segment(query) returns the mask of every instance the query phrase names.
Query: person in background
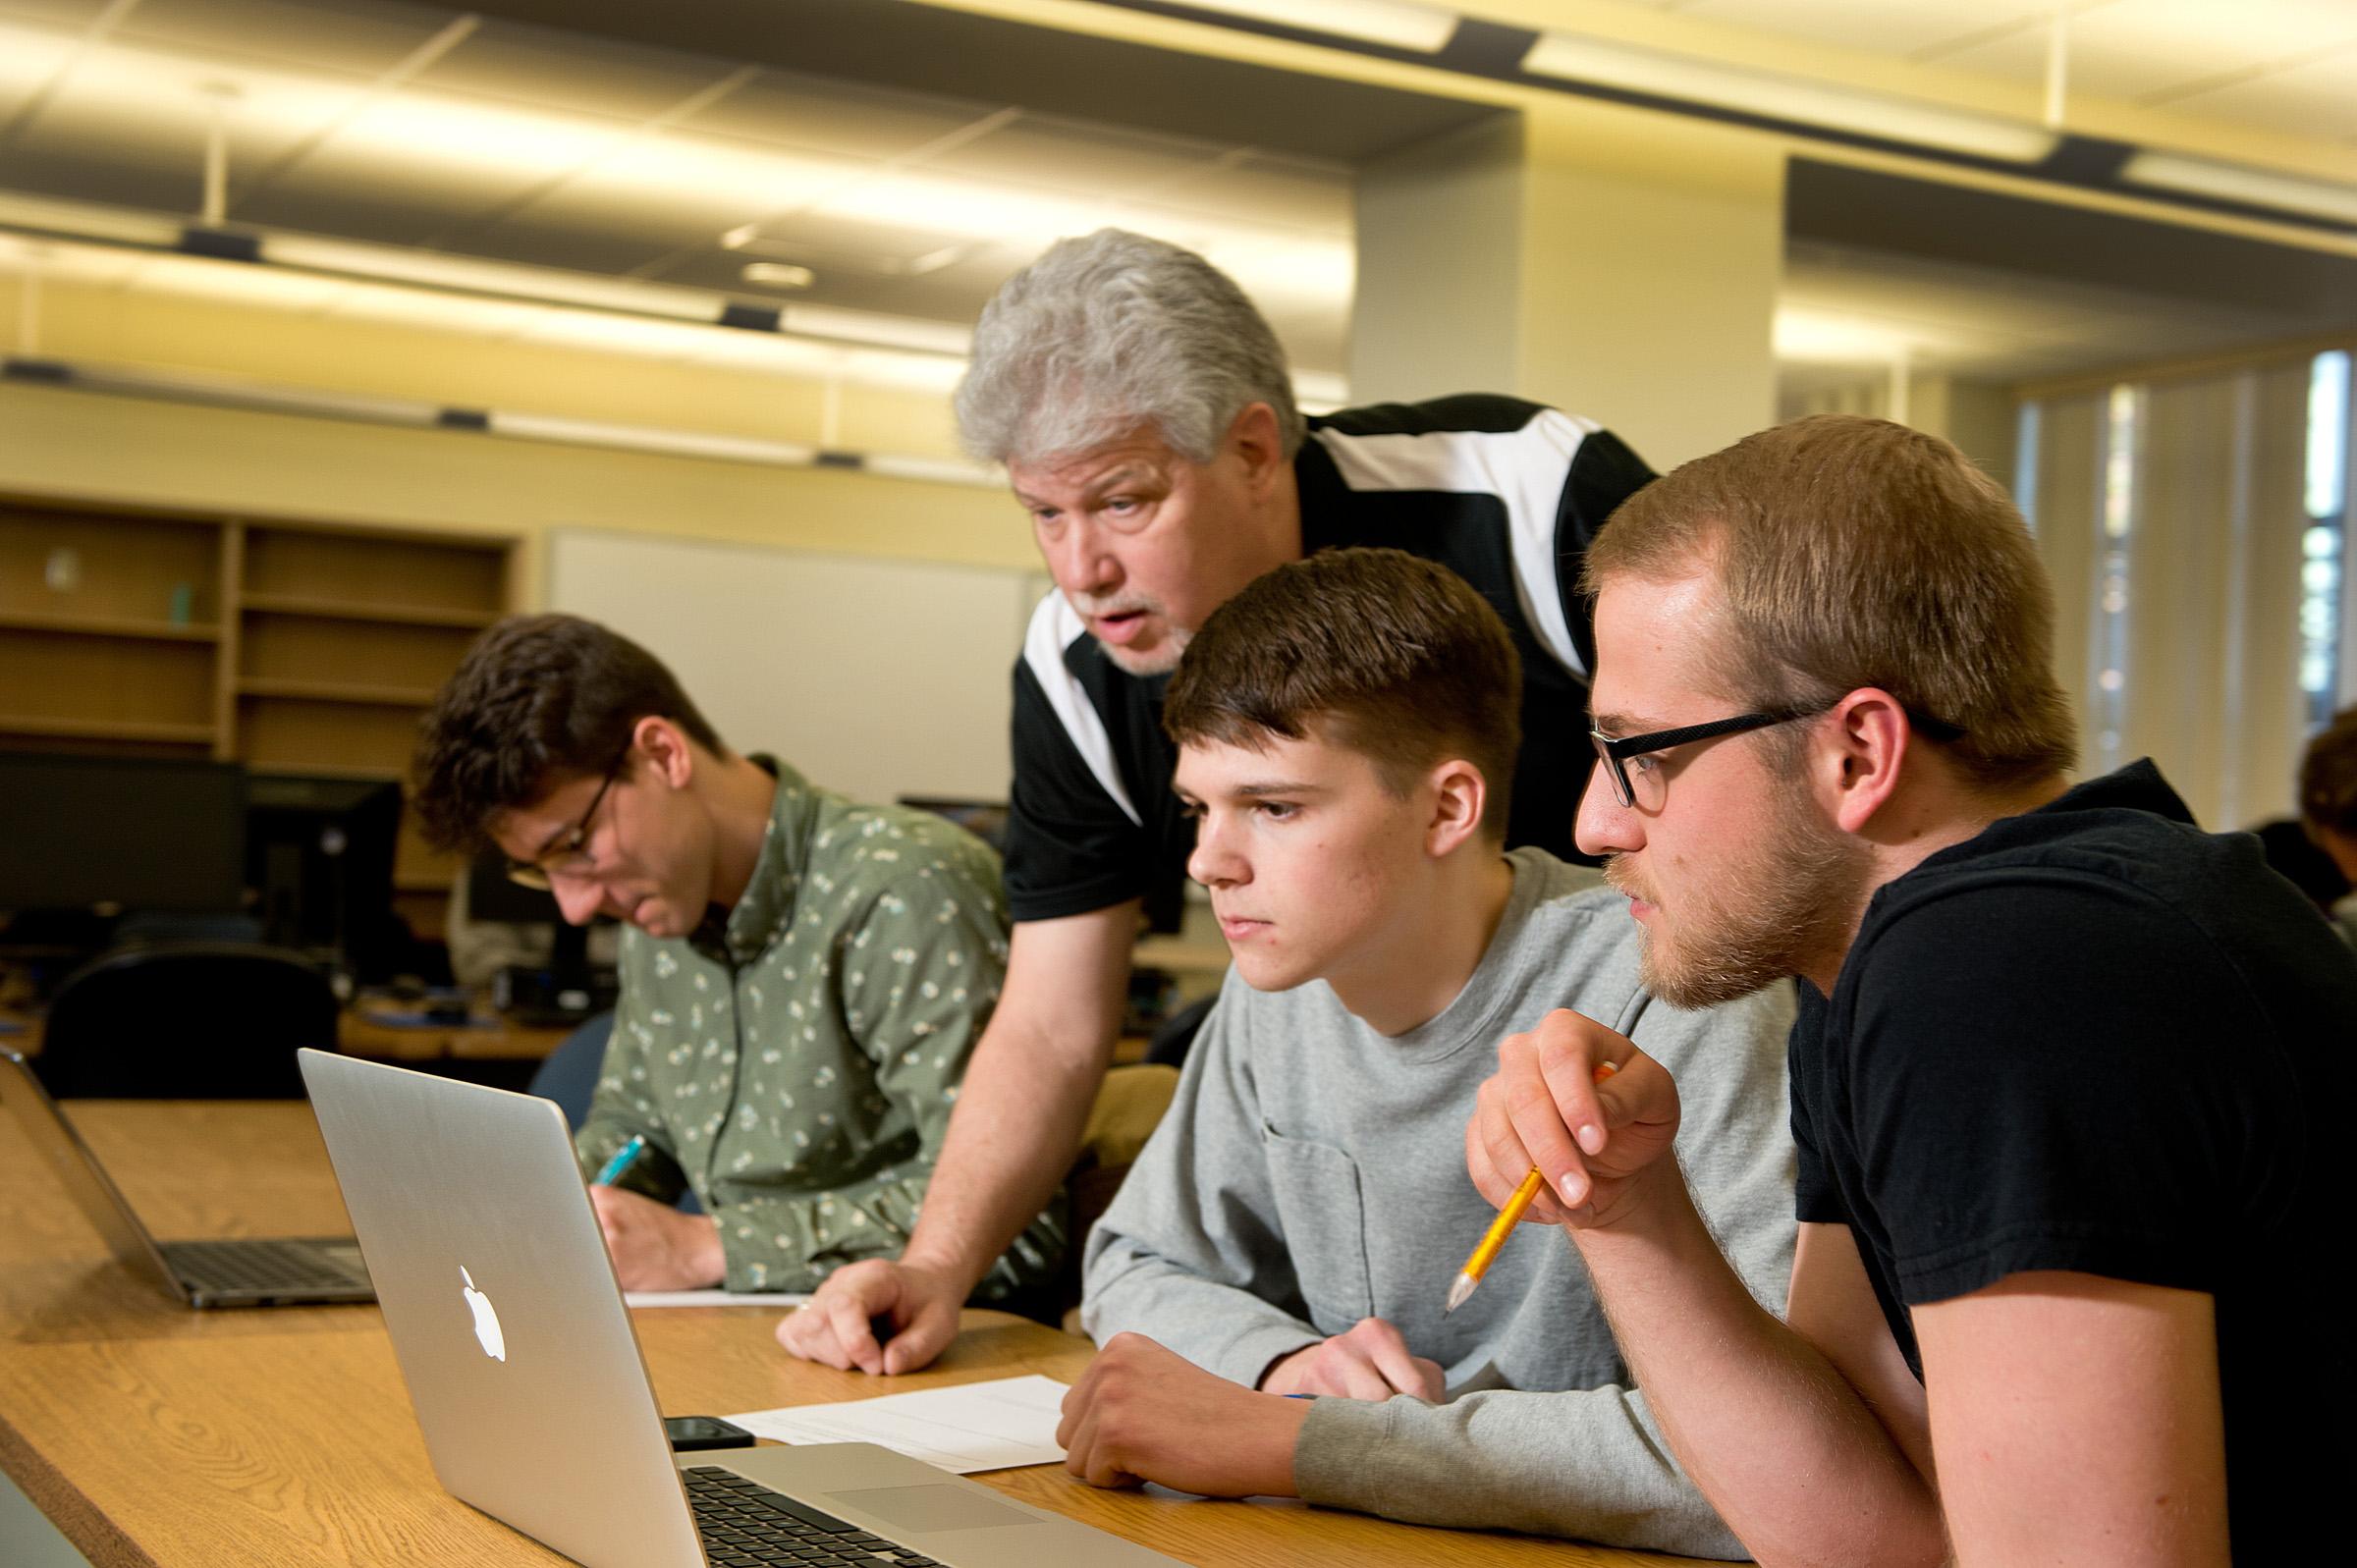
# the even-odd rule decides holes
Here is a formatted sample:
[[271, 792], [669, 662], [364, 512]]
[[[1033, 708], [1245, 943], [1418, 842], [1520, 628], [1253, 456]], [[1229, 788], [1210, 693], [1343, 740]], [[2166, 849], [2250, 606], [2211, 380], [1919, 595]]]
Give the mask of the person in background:
[[1673, 1159], [1681, 1087], [1643, 1047], [1566, 1011], [1505, 1043], [1467, 1141], [1472, 1175], [1496, 1204], [1535, 1165], [1550, 1181], [1531, 1215], [1569, 1226], [1652, 1411], [1685, 1469], [1742, 1542], [1766, 1563], [2176, 1565], [2305, 1561], [2345, 1550], [2343, 1411], [2357, 1394], [2341, 1300], [2315, 1272], [2357, 1200], [2339, 1152], [2357, 1015], [2357, 960], [2241, 834], [2205, 835], [2149, 760], [2070, 785], [2076, 729], [2052, 673], [2053, 595], [2021, 516], [2005, 494], [1946, 441], [1885, 422], [1830, 414], [1776, 428], [1673, 471], [1617, 515], [1585, 567], [1597, 598], [1596, 775], [1578, 828], [1645, 930], [1647, 978], [1664, 1000], [1700, 1006], [1803, 978], [1789, 1059], [1800, 1234], [1784, 1317], [1763, 1310], [1721, 1254]]
[[[2295, 824], [2271, 824], [2259, 831], [2271, 861], [2316, 901], [2345, 939], [2357, 946], [2357, 705], [2341, 711], [2305, 748], [2298, 777], [2300, 820]], [[2297, 835], [2301, 860], [2269, 830], [2279, 827]]]
[[[996, 860], [977, 839], [938, 818], [903, 808], [862, 806], [814, 785], [779, 760], [730, 750], [664, 666], [636, 644], [592, 622], [557, 615], [511, 618], [472, 647], [422, 724], [413, 801], [432, 841], [462, 851], [496, 843], [519, 881], [547, 888], [576, 925], [604, 912], [625, 923], [615, 1026], [588, 1117], [575, 1140], [584, 1172], [594, 1175], [636, 1140], [641, 1152], [590, 1194], [624, 1288], [806, 1292], [841, 1264], [896, 1254], [915, 1226], [962, 1070], [1004, 983], [1005, 915]], [[1062, 1249], [1061, 1218], [1046, 1212], [1032, 1217], [981, 1278], [982, 1299], [1014, 1303], [1049, 1279]], [[673, 1202], [691, 1187], [706, 1213], [682, 1215]]]
[[1006, 995], [976, 1053], [923, 1217], [903, 1255], [843, 1271], [779, 1330], [790, 1352], [840, 1367], [898, 1374], [925, 1366], [948, 1345], [972, 1283], [1064, 1179], [1111, 1055], [1141, 914], [1176, 917], [1194, 833], [1169, 789], [1177, 754], [1158, 718], [1168, 675], [1207, 616], [1261, 572], [1335, 545], [1389, 545], [1436, 562], [1466, 579], [1501, 615], [1523, 662], [1522, 741], [1506, 839], [1570, 855], [1569, 815], [1590, 760], [1580, 741], [1590, 659], [1586, 609], [1571, 587], [1588, 541], [1651, 470], [1597, 423], [1517, 399], [1472, 395], [1302, 417], [1274, 332], [1233, 282], [1192, 251], [1112, 229], [1058, 244], [1007, 282], [983, 312], [956, 406], [967, 448], [1005, 467], [1058, 589], [1038, 606], [1014, 676], [1012, 814], [1005, 860], [1014, 930]]
[[[1476, 1293], [1447, 1313], [1447, 1288], [1494, 1217], [1463, 1175], [1463, 1131], [1500, 1030], [1529, 1027], [1556, 1005], [1617, 1018], [1638, 993], [1639, 936], [1596, 872], [1503, 842], [1518, 730], [1518, 661], [1503, 622], [1468, 584], [1440, 566], [1394, 550], [1326, 551], [1264, 575], [1210, 616], [1175, 675], [1163, 717], [1179, 749], [1175, 787], [1199, 831], [1190, 871], [1209, 892], [1235, 959], [1164, 1120], [1087, 1243], [1083, 1324], [1105, 1349], [1065, 1402], [1067, 1468], [1100, 1485], [1151, 1480], [1202, 1494], [1288, 1495], [1423, 1523], [1516, 1529], [1722, 1558], [1743, 1553], [1663, 1446], [1572, 1248], [1528, 1239], [1502, 1252]], [[1638, 1033], [1690, 1088], [1679, 1158], [1751, 1290], [1781, 1307], [1794, 1233], [1782, 1055], [1794, 1001], [1789, 985], [1705, 1012], [1653, 1011]]]

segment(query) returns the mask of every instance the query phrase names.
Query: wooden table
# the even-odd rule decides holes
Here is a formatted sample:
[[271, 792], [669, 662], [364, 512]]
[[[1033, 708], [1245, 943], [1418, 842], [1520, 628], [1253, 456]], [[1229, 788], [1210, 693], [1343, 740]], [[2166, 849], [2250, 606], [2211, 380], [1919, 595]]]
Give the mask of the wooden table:
[[[445, 1494], [435, 1482], [376, 1309], [353, 1307], [196, 1312], [182, 1308], [114, 1266], [27, 1145], [0, 1131], [0, 1464], [96, 1566], [557, 1563], [564, 1559]], [[343, 1232], [349, 1227], [307, 1107], [299, 1104], [82, 1102], [69, 1110], [149, 1226], [164, 1237]], [[1659, 1565], [1681, 1560], [1570, 1543], [1425, 1529], [1279, 1502], [1234, 1503], [1093, 1489], [1051, 1465], [977, 1477], [1013, 1496], [1082, 1519], [1196, 1565]], [[1091, 1355], [1087, 1342], [1001, 1313], [967, 1312], [962, 1336], [934, 1370], [883, 1380], [794, 1362], [773, 1344], [774, 1308], [641, 1311], [636, 1321], [662, 1407], [672, 1413], [716, 1413], [847, 1398], [1034, 1372], [1069, 1381]]]

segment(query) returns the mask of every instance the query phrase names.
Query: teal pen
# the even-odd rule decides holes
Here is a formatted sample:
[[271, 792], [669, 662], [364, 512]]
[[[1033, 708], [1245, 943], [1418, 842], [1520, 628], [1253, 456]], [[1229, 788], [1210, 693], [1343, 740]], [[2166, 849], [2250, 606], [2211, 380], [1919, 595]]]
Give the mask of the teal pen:
[[601, 1168], [593, 1180], [593, 1185], [610, 1186], [626, 1172], [645, 1147], [644, 1135], [634, 1135], [614, 1154]]

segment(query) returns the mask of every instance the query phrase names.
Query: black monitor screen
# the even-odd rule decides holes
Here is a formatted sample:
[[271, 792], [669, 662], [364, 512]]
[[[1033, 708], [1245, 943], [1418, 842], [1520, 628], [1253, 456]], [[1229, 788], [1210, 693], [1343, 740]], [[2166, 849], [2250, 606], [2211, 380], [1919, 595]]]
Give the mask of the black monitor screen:
[[318, 954], [334, 954], [366, 979], [379, 979], [400, 938], [393, 911], [394, 868], [402, 802], [401, 786], [394, 781], [256, 773], [248, 779], [246, 873], [258, 895], [257, 913], [270, 943]]
[[36, 753], [0, 753], [0, 910], [55, 910], [116, 905], [132, 911], [234, 912], [240, 905], [246, 775], [234, 764]]
[[562, 925], [565, 920], [552, 892], [517, 884], [509, 875], [506, 854], [495, 849], [477, 855], [469, 864], [467, 887], [467, 915], [470, 920], [522, 924]]

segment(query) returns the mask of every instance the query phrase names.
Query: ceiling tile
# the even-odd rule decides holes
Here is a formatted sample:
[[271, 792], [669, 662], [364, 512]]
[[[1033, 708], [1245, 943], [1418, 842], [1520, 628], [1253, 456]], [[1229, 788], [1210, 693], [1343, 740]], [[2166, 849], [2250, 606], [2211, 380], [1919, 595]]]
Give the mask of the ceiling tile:
[[757, 243], [740, 251], [728, 251], [740, 262], [761, 259], [800, 262], [830, 274], [851, 273], [866, 277], [900, 279], [917, 275], [917, 269], [939, 257], [962, 258], [988, 242], [917, 221], [881, 222], [804, 210], [762, 224]]
[[101, 153], [86, 155], [77, 150], [38, 150], [12, 143], [2, 161], [8, 189], [72, 200], [168, 213], [193, 214], [201, 204], [200, 174], [193, 163], [177, 168], [149, 159], [110, 158]]
[[412, 80], [420, 85], [622, 118], [646, 119], [660, 115], [729, 76], [736, 67], [728, 62], [515, 24], [489, 22]]
[[0, 0], [0, 21], [23, 20], [42, 27], [82, 31], [102, 14], [109, 0]]
[[1960, 6], [1952, 0], [1694, 0], [1676, 8], [1678, 15], [1872, 53], [1906, 55], [1957, 36], [2038, 14], [2044, 7], [2010, 1]]
[[1214, 144], [1131, 135], [1114, 130], [1028, 115], [922, 163], [923, 168], [1096, 194], [1135, 192], [1201, 176], [1226, 150]]
[[69, 36], [12, 27], [0, 20], [0, 128], [11, 123], [34, 94], [50, 83], [61, 67], [71, 58], [75, 45]]
[[678, 243], [643, 228], [604, 225], [537, 213], [507, 219], [486, 228], [470, 230], [455, 241], [446, 239], [437, 248], [483, 258], [577, 272], [616, 275], [632, 273], [678, 250]]
[[1148, 191], [1142, 199], [1149, 205], [1331, 235], [1349, 236], [1353, 229], [1353, 181], [1348, 170], [1341, 166], [1319, 166], [1255, 156], [1233, 166], [1203, 171], [1191, 178]]
[[689, 237], [716, 243], [722, 234], [740, 225], [810, 204], [870, 173], [875, 165], [702, 136], [660, 135], [636, 138], [601, 158], [555, 192], [532, 203], [531, 213], [586, 215], [617, 223], [640, 222], [651, 232], [682, 240]]
[[[19, 158], [47, 157], [123, 170], [122, 179], [149, 171], [195, 188], [216, 106], [199, 85], [218, 82], [238, 89], [225, 119], [233, 191], [242, 173], [260, 167], [316, 132], [356, 100], [351, 84], [254, 70], [194, 71], [176, 56], [106, 48], [86, 58], [71, 72], [10, 145], [6, 178], [15, 183]], [[193, 194], [174, 206], [193, 206]]]
[[355, 0], [336, 0], [331, 4], [301, 4], [283, 0], [142, 0], [116, 30], [117, 35], [198, 51], [261, 58], [352, 75], [376, 76], [390, 69], [455, 20], [454, 11]]
[[[2357, 136], [2357, 47], [2329, 58], [2270, 73], [2245, 81], [2174, 100], [2170, 107], [2189, 114], [2295, 135], [2348, 139]], [[2351, 180], [2357, 180], [2357, 157], [2346, 166]]]
[[[2357, 42], [2357, 9], [2344, 0], [2271, 0], [2265, 4], [2220, 5], [2215, 0], [2118, 0], [2073, 17], [2068, 31], [2067, 81], [2071, 91], [2133, 100], [2163, 97], [2187, 84], [2344, 41]], [[2049, 47], [2045, 28], [2033, 28], [1975, 47], [1940, 55], [1939, 64], [2029, 84], [2044, 82]]]
[[714, 105], [681, 122], [685, 127], [814, 150], [887, 159], [904, 155], [987, 117], [996, 106], [879, 89], [772, 71], [743, 85]]

